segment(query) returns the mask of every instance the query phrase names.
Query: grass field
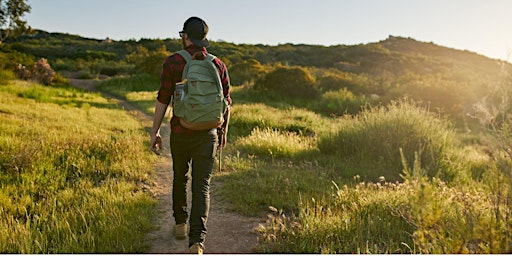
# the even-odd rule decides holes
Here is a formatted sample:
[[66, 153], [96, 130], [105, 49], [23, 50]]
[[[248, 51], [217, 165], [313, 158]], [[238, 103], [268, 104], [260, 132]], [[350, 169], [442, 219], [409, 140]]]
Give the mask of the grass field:
[[124, 111], [98, 94], [88, 93], [72, 88], [67, 85], [48, 87], [28, 82], [13, 81], [0, 85], [0, 186], [0, 253], [134, 253], [147, 251], [147, 245], [143, 238], [151, 228], [155, 201], [147, 189], [151, 183], [154, 159], [146, 150], [146, 135], [141, 126]]
[[[460, 134], [449, 121], [407, 100], [398, 101], [386, 106], [370, 108], [357, 115], [335, 118], [322, 116], [306, 108], [297, 107], [297, 102], [273, 101], [248, 86], [232, 87], [233, 106], [226, 151], [222, 171], [215, 171], [214, 181], [224, 184], [219, 190], [230, 203], [232, 209], [250, 216], [268, 216], [267, 224], [259, 228], [262, 242], [260, 252], [300, 253], [489, 253], [508, 252], [512, 249], [511, 186], [510, 171], [512, 162], [504, 155], [493, 160], [481, 150], [481, 146], [472, 142], [489, 140], [486, 134]], [[106, 84], [101, 87], [126, 98], [131, 95], [134, 102], [153, 102], [157, 93], [147, 85], [133, 88], [133, 78], [127, 78], [131, 92]], [[148, 107], [147, 111], [151, 115], [153, 110]], [[308, 102], [305, 107], [315, 105]]]
[[[510, 171], [512, 163], [505, 155], [492, 159], [482, 151], [480, 145], [467, 142], [487, 140], [486, 134], [470, 135], [459, 134], [449, 121], [420, 107], [413, 102], [405, 100], [394, 102], [387, 106], [369, 108], [358, 115], [335, 118], [322, 116], [306, 108], [298, 108], [296, 102], [273, 101], [248, 86], [232, 87], [233, 105], [223, 171], [216, 170], [214, 180], [223, 184], [219, 191], [230, 201], [233, 210], [252, 216], [269, 216], [267, 224], [258, 228], [263, 242], [260, 252], [305, 253], [500, 253], [512, 251], [511, 186]], [[100, 88], [137, 102], [153, 102], [157, 94], [149, 88], [159, 87], [155, 81], [135, 86], [133, 81], [141, 78], [131, 77], [125, 80], [128, 85], [124, 90], [123, 81], [116, 81], [117, 85], [104, 84]], [[144, 108], [151, 115], [153, 103]], [[304, 107], [311, 106], [315, 108], [315, 103], [304, 103]]]
[[[274, 102], [247, 86], [233, 87], [232, 94], [234, 101], [223, 170], [215, 170], [214, 182], [221, 182], [220, 192], [227, 200], [233, 210], [251, 216], [268, 216], [267, 224], [258, 228], [262, 243], [259, 252], [304, 253], [504, 253], [512, 252], [512, 204], [511, 159], [499, 148], [493, 149], [493, 155], [485, 154], [479, 142], [494, 139], [485, 134], [467, 135], [458, 133], [448, 121], [407, 100], [396, 101], [389, 105], [369, 108], [357, 115], [334, 118], [323, 116], [307, 108], [297, 107], [296, 102]], [[0, 138], [2, 173], [0, 244], [1, 252], [45, 253], [80, 252], [142, 252], [146, 249], [141, 236], [150, 229], [153, 201], [144, 188], [150, 181], [152, 157], [146, 153], [146, 135], [134, 120], [103, 98], [67, 87], [47, 87], [21, 82], [0, 86]], [[132, 76], [109, 81], [101, 85], [100, 89], [127, 99], [151, 115], [159, 82], [146, 76]]]

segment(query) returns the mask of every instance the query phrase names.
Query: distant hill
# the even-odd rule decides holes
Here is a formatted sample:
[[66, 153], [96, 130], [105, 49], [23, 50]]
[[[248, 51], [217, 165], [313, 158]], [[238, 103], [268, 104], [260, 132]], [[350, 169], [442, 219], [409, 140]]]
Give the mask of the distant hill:
[[[367, 44], [327, 46], [296, 44], [284, 44], [275, 46], [239, 44], [223, 42], [214, 42], [209, 50], [235, 64], [240, 61], [253, 58], [263, 64], [279, 62], [307, 67], [330, 68], [336, 68], [343, 71], [376, 75], [389, 74], [397, 76], [409, 73], [424, 74], [432, 74], [448, 72], [452, 72], [479, 77], [495, 77], [503, 65], [510, 69], [511, 64], [503, 61], [488, 58], [469, 51], [462, 51], [437, 45], [431, 42], [422, 42], [409, 38], [390, 36], [383, 41]], [[10, 39], [5, 43], [12, 45], [14, 49], [51, 60], [59, 58], [82, 58], [89, 53], [88, 58], [122, 59], [130, 52], [130, 48], [140, 44], [152, 51], [164, 44], [170, 52], [178, 51], [181, 47], [180, 39], [148, 39], [115, 41], [108, 38], [102, 39], [85, 38], [78, 35], [45, 32], [38, 29], [30, 35], [25, 35], [14, 39]]]

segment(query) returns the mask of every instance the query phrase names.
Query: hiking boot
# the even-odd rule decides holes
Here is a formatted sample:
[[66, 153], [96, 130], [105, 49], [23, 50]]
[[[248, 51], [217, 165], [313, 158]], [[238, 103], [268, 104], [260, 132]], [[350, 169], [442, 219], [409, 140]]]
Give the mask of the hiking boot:
[[191, 246], [190, 245], [189, 252], [191, 254], [203, 254], [203, 252], [204, 248], [198, 243], [196, 243]]
[[181, 223], [183, 224], [179, 224], [175, 225], [174, 230], [174, 234], [176, 238], [177, 239], [182, 240], [186, 238], [187, 236], [187, 224], [185, 223]]

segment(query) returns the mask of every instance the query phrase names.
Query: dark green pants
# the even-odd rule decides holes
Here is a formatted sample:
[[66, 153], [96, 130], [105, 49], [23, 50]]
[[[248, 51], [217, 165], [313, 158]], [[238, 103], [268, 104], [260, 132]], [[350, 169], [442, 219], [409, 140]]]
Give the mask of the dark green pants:
[[[211, 176], [218, 144], [218, 137], [216, 129], [206, 131], [196, 131], [192, 133], [176, 134], [171, 132], [170, 143], [173, 165], [173, 204], [174, 216], [176, 224], [186, 223], [189, 219], [189, 246], [199, 242], [203, 247], [207, 231], [206, 225], [209, 211], [210, 197], [209, 193]], [[191, 168], [192, 203], [190, 214], [190, 219], [188, 214], [187, 195], [187, 191], [188, 173]]]

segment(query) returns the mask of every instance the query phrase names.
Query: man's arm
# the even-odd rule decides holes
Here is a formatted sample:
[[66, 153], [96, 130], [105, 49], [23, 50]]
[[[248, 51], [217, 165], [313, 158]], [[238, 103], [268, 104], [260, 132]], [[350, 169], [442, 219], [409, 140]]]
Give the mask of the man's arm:
[[157, 100], [156, 102], [155, 111], [152, 129], [151, 132], [151, 141], [150, 148], [155, 154], [160, 155], [160, 153], [158, 150], [162, 148], [161, 142], [160, 131], [160, 127], [165, 115], [168, 105], [162, 103]]

